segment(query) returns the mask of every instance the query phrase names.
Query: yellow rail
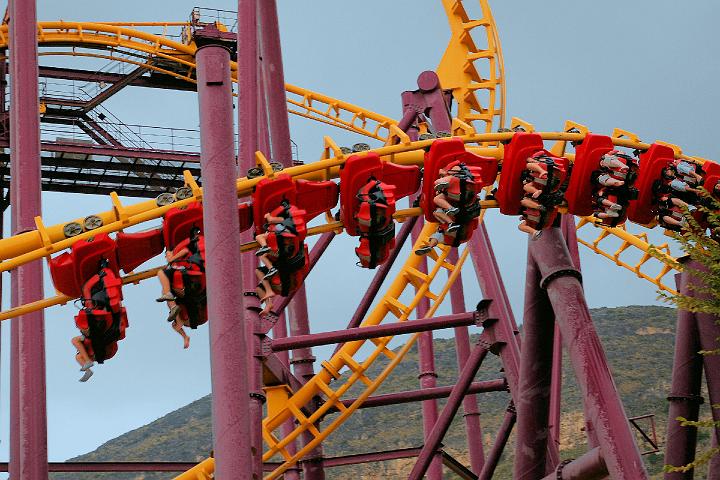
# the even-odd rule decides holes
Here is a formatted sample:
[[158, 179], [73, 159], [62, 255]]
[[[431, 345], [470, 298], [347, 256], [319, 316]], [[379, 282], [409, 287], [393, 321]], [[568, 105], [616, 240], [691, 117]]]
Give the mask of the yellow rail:
[[[451, 31], [451, 39], [437, 69], [442, 87], [453, 90], [453, 95], [458, 104], [458, 119], [482, 132], [489, 133], [505, 125], [505, 79], [502, 53], [497, 28], [487, 0], [480, 0], [483, 18], [475, 20], [470, 19], [461, 0], [442, 0]], [[484, 30], [483, 34], [487, 41], [487, 48], [483, 49], [477, 47], [472, 35], [476, 30]], [[478, 94], [481, 90], [487, 92], [487, 106], [482, 102]], [[479, 69], [477, 62], [486, 62], [487, 68]], [[488, 71], [488, 78], [482, 78], [481, 71]], [[482, 128], [477, 127], [478, 122], [482, 124]]]
[[[597, 226], [597, 219], [590, 217], [585, 217], [577, 224], [578, 242], [613, 262], [617, 265], [631, 271], [639, 277], [655, 285], [659, 289], [672, 294], [677, 294], [676, 290], [667, 284], [665, 280], [669, 273], [681, 271], [682, 267], [671, 254], [669, 244], [655, 245], [650, 244], [646, 233], [633, 234], [627, 231], [625, 225], [614, 227], [602, 227], [598, 229], [597, 235], [592, 241], [582, 237], [585, 233], [590, 234], [591, 229], [595, 235], [595, 229], [586, 228], [591, 225]], [[616, 250], [610, 251], [603, 241], [613, 237], [621, 239], [622, 243]], [[653, 258], [662, 264], [658, 273], [653, 274], [646, 272], [654, 266]], [[640, 259], [635, 261], [629, 259], [633, 252], [642, 252]]]
[[[322, 369], [292, 396], [287, 389], [275, 390], [269, 396], [268, 415], [263, 423], [264, 438], [269, 447], [262, 458], [266, 461], [279, 453], [284, 459], [284, 463], [266, 476], [267, 480], [278, 478], [289, 468], [323, 441], [343, 423], [381, 384], [402, 360], [420, 335], [414, 333], [398, 351], [392, 351], [387, 346], [394, 337], [385, 337], [371, 340], [376, 347], [364, 361], [358, 362], [352, 357], [369, 341], [362, 340], [345, 343], [334, 357], [322, 363]], [[455, 265], [447, 259], [452, 247], [440, 246], [427, 257], [430, 263], [427, 275], [418, 269], [422, 257], [411, 254], [390, 286], [383, 298], [362, 323], [361, 327], [381, 324], [388, 317], [400, 322], [408, 320], [422, 299], [426, 298], [432, 303], [426, 317], [432, 317], [445, 298], [450, 288], [458, 276], [469, 252], [466, 248]], [[175, 479], [210, 479], [214, 468], [213, 459], [208, 459]], [[305, 432], [310, 432], [313, 438], [293, 456], [287, 451], [286, 446]], [[365, 385], [364, 390], [350, 406], [346, 406], [340, 401], [351, 387], [359, 382]], [[275, 436], [274, 431], [288, 419], [293, 419], [298, 425], [292, 432], [281, 439]], [[413, 249], [423, 245], [437, 229], [437, 224], [428, 223], [424, 227]], [[368, 370], [382, 355], [389, 359], [387, 366], [374, 378], [368, 377]], [[318, 395], [324, 398], [324, 403], [308, 417], [301, 410]], [[447, 279], [437, 293], [430, 290], [431, 285], [441, 271], [448, 271]], [[316, 424], [333, 409], [341, 412], [322, 429]], [[410, 302], [404, 304], [399, 299], [405, 295], [412, 295]], [[332, 381], [338, 381], [342, 384], [331, 389]]]
[[[187, 82], [195, 83], [195, 45], [179, 42], [167, 36], [167, 32], [156, 34], [132, 28], [149, 26], [166, 28], [172, 26], [185, 26], [183, 22], [169, 23], [141, 22], [127, 23], [110, 23], [56, 21], [38, 23], [38, 46], [53, 47], [52, 51], [41, 51], [40, 56], [67, 56], [90, 57], [117, 61], [145, 67]], [[352, 131], [358, 134], [385, 141], [389, 135], [388, 127], [396, 121], [377, 113], [338, 99], [297, 86], [285, 84], [291, 113]], [[8, 26], [3, 24], [0, 28], [0, 50], [8, 46]], [[236, 81], [236, 62], [231, 62], [232, 79]], [[164, 60], [150, 64], [145, 60], [152, 57]], [[99, 51], [95, 52], [79, 51], [76, 46]], [[138, 53], [146, 57], [138, 60]], [[70, 46], [68, 50], [57, 49]]]

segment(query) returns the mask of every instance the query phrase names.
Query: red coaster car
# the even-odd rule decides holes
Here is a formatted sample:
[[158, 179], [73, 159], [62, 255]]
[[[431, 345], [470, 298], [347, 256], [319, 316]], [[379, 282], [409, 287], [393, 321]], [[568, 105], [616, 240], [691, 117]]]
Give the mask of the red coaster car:
[[568, 213], [580, 216], [588, 216], [593, 214], [596, 208], [592, 178], [594, 172], [600, 171], [600, 161], [603, 155], [613, 150], [614, 146], [610, 137], [602, 135], [588, 134], [577, 147], [571, 175], [565, 195], [568, 206]]
[[172, 291], [176, 297], [176, 303], [180, 308], [179, 318], [188, 326], [193, 329], [207, 321], [207, 305], [205, 267], [205, 252], [204, 237], [191, 230], [191, 236], [178, 244], [173, 251], [174, 256], [184, 250], [188, 253], [172, 262], [165, 272], [170, 281]]
[[125, 338], [125, 331], [128, 326], [127, 314], [122, 304], [121, 280], [112, 269], [103, 266], [98, 273], [89, 279], [83, 286], [81, 299], [84, 308], [75, 316], [76, 327], [87, 333], [84, 343], [89, 355], [101, 364], [106, 360], [114, 356], [117, 351], [117, 342]]
[[[306, 222], [336, 205], [338, 197], [338, 185], [331, 181], [315, 182], [300, 180], [295, 181], [287, 175], [281, 174], [274, 178], [263, 179], [256, 185], [253, 194], [253, 214], [255, 222], [256, 234], [268, 233], [267, 240], [268, 247], [271, 251], [267, 256], [278, 271], [277, 275], [272, 276], [269, 280], [274, 291], [286, 296], [301, 285], [305, 275], [309, 269], [307, 251], [304, 242], [307, 233]], [[265, 225], [265, 213], [284, 219], [281, 223]]]
[[674, 158], [674, 151], [668, 146], [653, 143], [648, 150], [640, 155], [640, 165], [638, 177], [635, 185], [639, 192], [637, 200], [631, 201], [628, 210], [628, 220], [643, 225], [650, 225], [656, 218], [659, 212], [659, 202], [664, 183], [669, 183], [670, 178], [664, 178], [663, 172], [667, 170]]
[[469, 239], [477, 226], [480, 207], [477, 195], [485, 187], [494, 183], [498, 173], [497, 159], [479, 156], [467, 151], [462, 140], [457, 138], [435, 140], [425, 155], [421, 203], [427, 222], [439, 222], [434, 213], [438, 208], [434, 200], [438, 192], [435, 184], [440, 178], [441, 170], [447, 173], [447, 185], [440, 187], [448, 202], [459, 211], [454, 216], [454, 224], [459, 225], [458, 229], [448, 233], [449, 224], [441, 224], [439, 229], [444, 232], [444, 243], [455, 247]]
[[[639, 163], [637, 159], [620, 151], [615, 150], [610, 137], [592, 134], [588, 134], [583, 141], [576, 149], [576, 156], [568, 188], [565, 194], [569, 213], [582, 216], [593, 214], [599, 218], [602, 224], [613, 227], [625, 222], [627, 215], [627, 208], [630, 201], [636, 199], [638, 192], [633, 186], [638, 174]], [[623, 182], [619, 187], [613, 184], [618, 182]]]
[[[563, 202], [563, 191], [569, 172], [569, 161], [565, 158], [555, 156], [545, 149], [540, 134], [517, 132], [505, 149], [501, 175], [497, 195], [501, 212], [508, 215], [522, 214], [525, 224], [532, 229], [538, 231], [552, 226], [557, 216], [557, 206]], [[540, 205], [540, 208], [532, 208], [522, 205], [523, 199], [528, 199]], [[537, 194], [529, 193], [528, 189], [539, 193]]]
[[341, 210], [340, 217], [348, 234], [361, 237], [359, 246], [354, 250], [359, 259], [358, 265], [367, 268], [374, 268], [387, 260], [390, 251], [394, 246], [394, 224], [393, 217], [396, 201], [415, 192], [420, 186], [420, 169], [416, 166], [402, 166], [382, 161], [376, 153], [371, 152], [366, 154], [350, 156], [342, 167], [340, 178], [340, 194]]

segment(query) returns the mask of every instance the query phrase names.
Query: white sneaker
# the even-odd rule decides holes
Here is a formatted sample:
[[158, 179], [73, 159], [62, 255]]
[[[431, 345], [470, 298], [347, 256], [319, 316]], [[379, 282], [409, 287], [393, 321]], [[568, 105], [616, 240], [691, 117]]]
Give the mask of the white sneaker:
[[87, 369], [79, 380], [81, 382], [86, 382], [92, 377], [93, 373], [94, 372], [90, 369]]
[[96, 364], [95, 363], [94, 361], [88, 361], [90, 362], [86, 362], [81, 368], [80, 371], [84, 372], [89, 369]]

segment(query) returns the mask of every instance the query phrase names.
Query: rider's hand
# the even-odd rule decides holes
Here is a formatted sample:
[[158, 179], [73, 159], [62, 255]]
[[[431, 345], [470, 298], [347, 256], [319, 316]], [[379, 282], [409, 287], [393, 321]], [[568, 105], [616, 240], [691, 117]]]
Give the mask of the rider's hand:
[[165, 257], [168, 262], [170, 262], [172, 257], [172, 252], [170, 251], [166, 251], [165, 253]]

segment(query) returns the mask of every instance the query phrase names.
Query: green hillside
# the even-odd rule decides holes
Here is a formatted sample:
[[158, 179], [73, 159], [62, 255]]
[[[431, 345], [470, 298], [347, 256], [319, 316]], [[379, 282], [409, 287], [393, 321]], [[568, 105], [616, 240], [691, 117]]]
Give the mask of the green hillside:
[[[655, 413], [659, 436], [664, 435], [671, 367], [675, 313], [673, 308], [632, 306], [630, 307], [593, 309], [592, 314], [611, 366], [615, 381], [622, 395], [628, 417]], [[204, 397], [145, 426], [127, 433], [72, 461], [195, 461], [206, 457], [211, 448], [210, 398]], [[420, 404], [407, 404], [358, 411], [325, 445], [325, 455], [330, 456], [423, 445]], [[563, 458], [571, 458], [584, 452], [583, 423], [579, 392], [568, 364], [565, 361], [564, 402], [561, 446]], [[404, 478], [412, 464], [412, 460], [400, 460], [378, 465], [370, 465], [338, 468], [328, 471], [328, 479], [384, 478]], [[486, 449], [490, 444], [509, 400], [509, 395], [506, 391], [479, 395]], [[417, 353], [414, 349], [382, 387], [379, 393], [416, 389], [418, 385]], [[457, 374], [454, 340], [435, 341], [438, 385], [451, 385]], [[445, 449], [462, 461], [467, 461], [462, 416], [458, 415], [444, 442]], [[51, 478], [58, 480], [93, 478], [120, 480], [150, 480], [170, 477], [166, 474], [96, 474], [84, 476], [79, 474], [56, 474]], [[501, 375], [499, 358], [491, 355], [487, 358], [478, 375], [478, 379], [495, 379]], [[510, 479], [512, 448], [510, 444], [496, 478]], [[662, 465], [662, 454], [644, 456], [650, 471], [656, 476]], [[449, 472], [446, 478], [454, 478]]]

